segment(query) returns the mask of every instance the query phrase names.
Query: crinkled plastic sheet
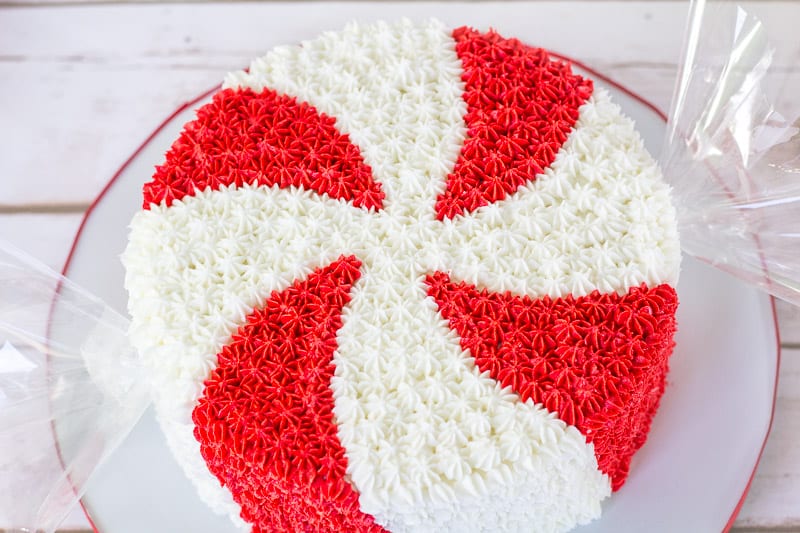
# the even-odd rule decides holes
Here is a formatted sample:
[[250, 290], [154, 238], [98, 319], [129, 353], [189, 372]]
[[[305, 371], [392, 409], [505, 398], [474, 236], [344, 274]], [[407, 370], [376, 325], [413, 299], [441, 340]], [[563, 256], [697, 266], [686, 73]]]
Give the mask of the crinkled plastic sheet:
[[666, 139], [661, 161], [667, 179], [673, 184], [683, 250], [785, 300], [800, 305], [800, 34], [796, 31], [800, 18], [800, 3], [784, 2], [777, 10], [772, 2], [695, 1], [691, 4], [682, 59], [672, 103]]
[[0, 524], [14, 531], [53, 531], [76, 504], [89, 478], [96, 468], [130, 431], [148, 404], [149, 398], [137, 356], [127, 340], [128, 321], [95, 297], [15, 248], [0, 242]]

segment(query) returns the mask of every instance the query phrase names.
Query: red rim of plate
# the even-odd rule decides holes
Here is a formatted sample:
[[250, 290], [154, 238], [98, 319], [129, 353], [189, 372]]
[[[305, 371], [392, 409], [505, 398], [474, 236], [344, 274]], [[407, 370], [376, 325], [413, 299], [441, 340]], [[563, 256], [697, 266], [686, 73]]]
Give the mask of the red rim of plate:
[[[61, 273], [66, 276], [83, 231], [95, 208], [104, 198], [107, 193], [131, 163], [144, 149], [162, 129], [178, 115], [220, 89], [218, 85], [180, 106], [157, 126], [153, 131], [127, 159], [108, 182], [86, 211], [82, 219]], [[776, 338], [776, 367], [771, 410], [768, 427], [761, 448], [746, 485], [722, 532], [727, 533], [732, 527], [743, 505], [753, 481], [759, 463], [763, 454], [765, 446], [772, 429], [777, 397], [777, 389], [781, 355], [780, 332], [775, 303], [775, 298], [771, 296], [770, 301]], [[666, 123], [667, 119], [666, 114], [654, 104], [615, 81], [582, 63], [571, 58], [548, 50], [552, 57], [571, 63], [639, 102], [652, 111]], [[87, 520], [95, 533], [101, 533], [82, 501], [79, 502]], [[59, 459], [63, 464], [57, 438], [54, 436]]]

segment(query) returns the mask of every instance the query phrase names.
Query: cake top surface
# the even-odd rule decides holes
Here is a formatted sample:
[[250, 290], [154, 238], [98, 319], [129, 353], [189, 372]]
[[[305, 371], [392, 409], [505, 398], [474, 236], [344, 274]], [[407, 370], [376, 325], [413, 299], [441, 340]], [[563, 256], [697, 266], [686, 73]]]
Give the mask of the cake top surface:
[[601, 500], [624, 482], [633, 453], [642, 445], [663, 387], [673, 341], [679, 249], [669, 191], [634, 128], [606, 92], [545, 51], [491, 32], [406, 21], [394, 24], [353, 25], [301, 45], [276, 48], [244, 71], [229, 74], [223, 87], [185, 128], [144, 188], [143, 210], [134, 218], [125, 259], [134, 342], [152, 370], [159, 418], [173, 452], [208, 504], [259, 531], [291, 529], [389, 531], [563, 530], [597, 517]]

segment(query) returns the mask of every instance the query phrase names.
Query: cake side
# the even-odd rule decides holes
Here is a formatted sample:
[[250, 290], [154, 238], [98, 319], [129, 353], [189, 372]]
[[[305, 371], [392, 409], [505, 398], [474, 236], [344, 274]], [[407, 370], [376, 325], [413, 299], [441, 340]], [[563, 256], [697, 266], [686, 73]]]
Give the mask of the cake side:
[[[315, 505], [317, 525], [349, 524], [351, 528], [398, 531], [565, 530], [599, 516], [599, 502], [624, 481], [630, 458], [643, 442], [663, 387], [672, 340], [680, 252], [668, 189], [634, 129], [605, 91], [596, 90], [539, 50], [490, 34], [405, 23], [351, 27], [297, 47], [281, 47], [226, 80], [226, 87], [186, 129], [145, 191], [146, 208], [134, 218], [125, 258], [133, 340], [152, 370], [158, 415], [173, 453], [208, 503], [257, 529], [307, 523]], [[531, 95], [503, 65], [539, 78], [541, 91]], [[328, 317], [313, 338], [329, 339], [311, 347], [303, 343], [317, 316]], [[287, 419], [281, 408], [294, 402], [299, 411]], [[283, 460], [302, 448], [306, 462]], [[313, 358], [316, 371], [297, 374]]]

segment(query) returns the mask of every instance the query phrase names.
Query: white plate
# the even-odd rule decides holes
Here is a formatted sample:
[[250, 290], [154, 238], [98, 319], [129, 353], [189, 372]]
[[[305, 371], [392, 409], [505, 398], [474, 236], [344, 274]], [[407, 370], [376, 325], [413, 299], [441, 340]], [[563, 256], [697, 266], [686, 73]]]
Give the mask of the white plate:
[[[778, 345], [774, 314], [770, 298], [705, 265], [686, 258], [678, 288], [679, 300], [677, 347], [672, 358], [668, 386], [646, 444], [635, 457], [627, 484], [604, 504], [603, 517], [578, 532], [628, 532], [721, 531], [731, 524], [743, 499], [769, 430], [774, 401], [778, 356]], [[94, 477], [82, 502], [98, 530], [105, 533], [175, 532], [222, 533], [235, 530], [227, 518], [214, 515], [201, 501], [170, 455], [152, 412], [148, 411], [119, 449]], [[127, 224], [141, 205], [141, 188], [185, 123], [193, 118], [194, 102], [171, 117], [123, 167], [88, 214], [65, 270], [69, 277], [97, 294], [124, 313], [127, 297], [123, 287], [123, 270], [119, 257], [127, 242]], [[664, 121], [650, 105], [593, 73], [596, 84], [607, 87], [629, 116], [634, 117], [650, 151], [657, 154], [664, 131]]]

